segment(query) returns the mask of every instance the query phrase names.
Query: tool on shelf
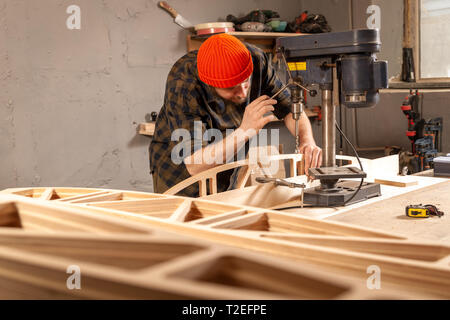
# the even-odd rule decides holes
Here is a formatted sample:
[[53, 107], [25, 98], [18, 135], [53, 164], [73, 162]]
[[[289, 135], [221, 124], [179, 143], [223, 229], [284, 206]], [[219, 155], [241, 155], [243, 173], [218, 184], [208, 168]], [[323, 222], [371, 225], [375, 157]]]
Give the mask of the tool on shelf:
[[412, 157], [408, 166], [411, 168], [410, 173], [416, 173], [433, 168], [433, 161], [437, 156], [441, 149], [442, 141], [442, 131], [443, 121], [442, 117], [439, 117], [428, 120], [422, 118], [423, 113], [422, 109], [424, 95], [417, 90], [410, 90], [409, 96], [406, 96], [402, 104], [401, 109], [408, 120], [408, 129], [406, 133], [411, 142], [411, 153]]
[[158, 6], [166, 11], [174, 18], [174, 22], [183, 28], [192, 32], [194, 31], [194, 25], [183, 17], [172, 7], [166, 2], [164, 1], [158, 1]]
[[420, 119], [423, 100], [423, 95], [417, 90], [410, 90], [410, 93], [405, 98], [402, 104], [401, 109], [405, 115], [408, 120], [408, 129], [406, 133], [411, 142], [411, 152], [415, 154], [415, 140], [422, 138], [422, 132], [424, 125], [424, 120]]

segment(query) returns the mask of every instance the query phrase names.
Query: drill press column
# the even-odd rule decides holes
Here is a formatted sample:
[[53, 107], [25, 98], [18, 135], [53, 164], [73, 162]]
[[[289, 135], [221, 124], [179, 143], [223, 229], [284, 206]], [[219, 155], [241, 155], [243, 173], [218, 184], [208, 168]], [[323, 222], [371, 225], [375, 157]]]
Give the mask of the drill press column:
[[336, 139], [336, 131], [334, 130], [335, 118], [336, 120], [335, 112], [335, 108], [332, 101], [332, 91], [327, 89], [322, 91], [322, 115], [323, 113], [322, 121], [323, 119], [322, 128], [322, 137], [323, 159], [323, 167], [335, 167], [336, 151], [335, 143]]

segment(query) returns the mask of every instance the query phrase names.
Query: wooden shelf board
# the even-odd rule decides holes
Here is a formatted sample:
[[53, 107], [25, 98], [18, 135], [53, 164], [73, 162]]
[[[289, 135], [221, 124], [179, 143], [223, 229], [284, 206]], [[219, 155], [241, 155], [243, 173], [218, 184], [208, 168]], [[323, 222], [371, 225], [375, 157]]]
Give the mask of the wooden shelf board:
[[[296, 36], [305, 35], [307, 34], [297, 33], [293, 33], [271, 32], [251, 32], [235, 31], [233, 32], [228, 32], [228, 34], [233, 35], [237, 37], [260, 39], [274, 38], [292, 36]], [[198, 36], [196, 35], [191, 35], [192, 40], [193, 39], [204, 39], [211, 35]]]
[[144, 135], [152, 136], [154, 135], [155, 127], [155, 122], [148, 122], [146, 123], [141, 123], [139, 126], [139, 134]]

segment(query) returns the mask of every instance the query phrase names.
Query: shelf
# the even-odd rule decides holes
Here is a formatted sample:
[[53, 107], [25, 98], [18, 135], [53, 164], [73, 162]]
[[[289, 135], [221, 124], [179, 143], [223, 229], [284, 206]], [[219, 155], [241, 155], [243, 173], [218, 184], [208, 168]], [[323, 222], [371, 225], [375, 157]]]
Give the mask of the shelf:
[[[228, 34], [241, 38], [254, 39], [271, 39], [280, 37], [297, 36], [305, 35], [306, 34], [298, 33], [293, 33], [271, 32], [251, 32], [236, 31], [232, 32], [228, 32]], [[191, 35], [192, 40], [193, 39], [205, 39], [211, 35], [196, 36], [198, 35]]]
[[[275, 45], [275, 40], [280, 37], [285, 37], [300, 36], [307, 35], [300, 33], [292, 33], [270, 32], [243, 32], [236, 31], [232, 32], [228, 32], [228, 34], [235, 36], [243, 41], [247, 42], [256, 46], [262, 49], [267, 53], [274, 53]], [[189, 51], [198, 50], [203, 41], [205, 41], [210, 35], [204, 35], [200, 36], [194, 35], [187, 35], [187, 49], [189, 53]]]

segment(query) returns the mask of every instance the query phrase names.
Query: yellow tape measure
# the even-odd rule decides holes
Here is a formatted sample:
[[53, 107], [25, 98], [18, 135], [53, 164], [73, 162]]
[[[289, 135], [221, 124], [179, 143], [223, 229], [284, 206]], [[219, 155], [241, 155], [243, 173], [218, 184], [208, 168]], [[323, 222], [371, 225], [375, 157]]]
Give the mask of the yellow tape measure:
[[437, 207], [433, 205], [423, 205], [419, 204], [421, 205], [410, 205], [406, 207], [406, 214], [408, 217], [419, 218], [427, 218], [431, 216], [432, 215], [440, 217], [444, 215], [443, 211], [439, 211]]

